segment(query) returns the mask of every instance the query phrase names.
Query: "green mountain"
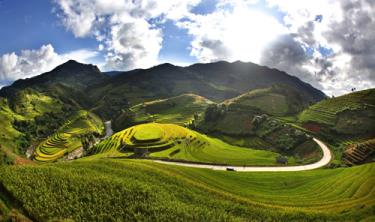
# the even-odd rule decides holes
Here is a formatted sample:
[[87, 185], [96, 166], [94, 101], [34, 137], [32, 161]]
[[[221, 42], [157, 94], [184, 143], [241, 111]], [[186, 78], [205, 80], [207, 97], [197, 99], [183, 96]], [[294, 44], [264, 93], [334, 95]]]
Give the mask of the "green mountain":
[[94, 105], [85, 91], [94, 84], [103, 81], [109, 77], [101, 73], [96, 66], [80, 64], [74, 61], [69, 61], [48, 72], [29, 79], [17, 80], [10, 86], [5, 87], [0, 90], [0, 117], [1, 121], [0, 130], [2, 132], [0, 136], [0, 142], [1, 146], [0, 153], [6, 154], [6, 161], [9, 162], [15, 161], [20, 156], [24, 156], [27, 149], [33, 146], [37, 146], [40, 141], [53, 134], [79, 111], [89, 109]]
[[260, 88], [269, 87], [274, 84], [285, 84], [299, 92], [306, 102], [311, 104], [327, 97], [322, 92], [303, 82], [297, 78], [280, 71], [261, 66], [251, 63], [245, 63], [237, 62], [233, 63], [223, 62], [216, 62], [218, 63], [198, 64], [187, 67], [181, 67], [168, 64], [164, 64], [153, 67], [149, 69], [140, 69], [122, 73], [103, 81], [99, 84], [89, 88], [87, 93], [98, 101], [96, 109], [107, 119], [112, 118], [120, 109], [116, 107], [118, 103], [125, 104], [124, 99], [132, 106], [148, 101], [178, 96], [182, 94], [191, 93], [199, 95], [216, 102], [221, 102], [239, 95], [253, 89]]

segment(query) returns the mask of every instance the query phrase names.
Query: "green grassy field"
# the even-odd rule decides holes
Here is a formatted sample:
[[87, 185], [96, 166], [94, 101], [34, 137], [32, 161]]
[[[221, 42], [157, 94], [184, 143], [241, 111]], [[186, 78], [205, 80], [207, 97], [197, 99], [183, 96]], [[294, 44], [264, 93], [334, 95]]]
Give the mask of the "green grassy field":
[[45, 165], [5, 167], [1, 169], [0, 183], [22, 204], [24, 210], [33, 218], [39, 221], [66, 219], [96, 221], [197, 221], [372, 221], [375, 217], [375, 163], [351, 168], [325, 169], [302, 172], [245, 173], [218, 171], [163, 165], [144, 160], [125, 160], [97, 159], [100, 157], [93, 156], [86, 159], [71, 162]]
[[[166, 124], [150, 123], [148, 124], [143, 124], [128, 128], [113, 135], [92, 148], [91, 154], [103, 153], [115, 151], [116, 154], [121, 148], [125, 155], [130, 155], [136, 149], [147, 149], [149, 153], [149, 157], [176, 160], [210, 163], [236, 165], [276, 165], [276, 158], [279, 154], [274, 152], [241, 147], [228, 144], [218, 139], [211, 138], [207, 136], [180, 126], [172, 124]], [[288, 164], [294, 164], [293, 158]]]
[[50, 136], [36, 147], [35, 154], [35, 159], [39, 161], [54, 161], [62, 157], [66, 154], [75, 150], [82, 147], [80, 136], [89, 133], [95, 133], [101, 134], [104, 130], [103, 124], [99, 118], [93, 114], [83, 110], [78, 112], [69, 119], [66, 122], [57, 132]]

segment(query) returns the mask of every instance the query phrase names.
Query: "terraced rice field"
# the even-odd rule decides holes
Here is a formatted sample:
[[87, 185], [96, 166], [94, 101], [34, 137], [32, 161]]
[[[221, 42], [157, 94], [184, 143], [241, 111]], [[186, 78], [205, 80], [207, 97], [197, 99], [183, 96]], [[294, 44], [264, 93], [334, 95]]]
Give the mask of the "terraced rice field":
[[347, 148], [344, 153], [343, 158], [344, 162], [348, 165], [350, 166], [363, 163], [368, 158], [374, 153], [375, 153], [375, 139], [370, 139], [372, 140], [365, 141], [365, 142], [348, 145]]
[[213, 103], [213, 102], [203, 97], [197, 95], [191, 94], [183, 94], [178, 96], [165, 99], [156, 100], [142, 103], [134, 106], [130, 108], [135, 114], [135, 122], [148, 122], [167, 123], [171, 123], [183, 126], [185, 124], [189, 122], [193, 117], [195, 113], [200, 113], [204, 112], [208, 105]]
[[100, 134], [103, 130], [103, 127], [101, 121], [91, 114], [85, 111], [81, 111], [74, 116], [69, 119], [58, 131], [49, 137], [36, 147], [34, 155], [35, 160], [46, 162], [50, 161], [54, 161], [62, 157], [66, 154], [75, 150], [82, 147], [80, 136], [89, 133], [96, 132]]
[[218, 139], [214, 139], [202, 134], [174, 124], [166, 124], [151, 123], [134, 126], [119, 132], [101, 142], [90, 150], [90, 154], [107, 153], [121, 151], [121, 152], [134, 153], [140, 155], [148, 154], [149, 157], [167, 159], [195, 162], [240, 165], [275, 165], [278, 154], [273, 152], [262, 150], [257, 150], [230, 145]]
[[336, 115], [341, 112], [346, 110], [369, 109], [367, 108], [374, 109], [375, 107], [375, 90], [365, 90], [330, 99], [324, 100], [311, 106], [307, 109], [302, 112], [299, 116], [299, 120], [302, 122], [309, 122], [309, 121], [321, 123], [328, 125], [335, 125], [337, 116]]
[[145, 160], [129, 160], [97, 159], [93, 156], [88, 158], [68, 163], [60, 163], [49, 165], [9, 167], [1, 170], [0, 182], [24, 207], [31, 216], [39, 221], [57, 220], [62, 218], [74, 220], [101, 221], [263, 221], [373, 221], [375, 217], [375, 163], [349, 168], [327, 169], [299, 172], [257, 173], [253, 172], [244, 173], [206, 170], [158, 164]]

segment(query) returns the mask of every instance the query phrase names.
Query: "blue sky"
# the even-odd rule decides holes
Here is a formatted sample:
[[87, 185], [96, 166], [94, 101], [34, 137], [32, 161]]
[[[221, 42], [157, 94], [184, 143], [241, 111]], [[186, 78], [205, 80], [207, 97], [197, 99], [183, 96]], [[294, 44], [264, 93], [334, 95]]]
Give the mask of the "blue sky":
[[[280, 69], [298, 77], [329, 94], [338, 95], [344, 93], [355, 83], [358, 89], [368, 88], [374, 85], [375, 78], [372, 63], [368, 62], [368, 58], [375, 58], [374, 37], [372, 33], [375, 21], [375, 4], [365, 0], [328, 1], [324, 0], [292, 0], [288, 1], [278, 0], [176, 0], [172, 1], [156, 0], [21, 0], [0, 0], [0, 26], [2, 30], [0, 52], [0, 87], [20, 78], [30, 77], [49, 70], [69, 59], [74, 59], [84, 63], [94, 63], [102, 70], [128, 70], [136, 68], [147, 68], [161, 63], [168, 62], [179, 65], [187, 65], [198, 62], [211, 62], [220, 60], [252, 62]], [[344, 14], [351, 14], [350, 20]], [[346, 39], [341, 36], [351, 36]], [[362, 19], [367, 16], [367, 20]]]
[[91, 48], [96, 47], [96, 41], [92, 38], [75, 38], [72, 33], [67, 31], [57, 17], [52, 11], [55, 6], [51, 1], [43, 0], [35, 0], [31, 1], [19, 0], [0, 0], [0, 27], [8, 31], [1, 33], [1, 42], [7, 42], [0, 47], [0, 54], [16, 51], [17, 52], [24, 49], [36, 49], [44, 44], [51, 43], [58, 52], [62, 53], [81, 48]]
[[[2, 42], [8, 42], [0, 48], [0, 54], [14, 52], [18, 53], [22, 50], [27, 49], [36, 49], [45, 44], [51, 44], [56, 52], [61, 53], [66, 53], [84, 48], [89, 49], [97, 49], [98, 43], [94, 37], [76, 38], [73, 33], [67, 30], [62, 23], [60, 18], [55, 13], [58, 7], [54, 1], [40, 0], [27, 1], [23, 0], [0, 0], [0, 26], [7, 30], [1, 37]], [[184, 64], [189, 64], [198, 62], [197, 58], [191, 55], [189, 49], [192, 38], [188, 35], [188, 31], [177, 27], [174, 21], [169, 20], [159, 26], [162, 30], [163, 36], [162, 48], [159, 52], [159, 60], [163, 62], [172, 62]], [[199, 3], [191, 9], [191, 13], [203, 15], [214, 12], [217, 2], [216, 0], [207, 0]], [[264, 6], [264, 1], [259, 1], [254, 7], [277, 18], [280, 23], [285, 14], [271, 8]], [[103, 56], [98, 55], [97, 59], [103, 59]]]

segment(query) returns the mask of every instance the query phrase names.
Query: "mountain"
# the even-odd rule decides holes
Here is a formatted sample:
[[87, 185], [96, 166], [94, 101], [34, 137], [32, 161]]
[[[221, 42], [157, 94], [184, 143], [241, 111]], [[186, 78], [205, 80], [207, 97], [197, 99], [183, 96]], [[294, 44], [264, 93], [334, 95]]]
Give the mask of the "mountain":
[[87, 93], [91, 96], [93, 100], [98, 101], [94, 109], [99, 111], [97, 113], [107, 119], [111, 118], [118, 113], [122, 109], [117, 104], [124, 106], [128, 104], [130, 107], [140, 103], [157, 99], [163, 99], [189, 93], [197, 94], [215, 102], [220, 102], [240, 95], [253, 89], [269, 87], [275, 84], [284, 84], [297, 91], [307, 103], [312, 104], [325, 98], [325, 94], [297, 78], [280, 71], [251, 63], [247, 63], [237, 62], [231, 63], [221, 62], [202, 64], [197, 64], [187, 67], [181, 67], [166, 63], [147, 69], [140, 69], [124, 72], [111, 78], [106, 79], [100, 83], [92, 87], [88, 88]]
[[[200, 98], [207, 98], [207, 101], [220, 102], [236, 97], [251, 90], [270, 87], [276, 84], [283, 84], [292, 93], [281, 95], [287, 98], [297, 98], [296, 96], [290, 97], [289, 94], [299, 95], [297, 100], [291, 103], [286, 100], [289, 107], [287, 113], [291, 112], [326, 98], [322, 92], [303, 82], [297, 78], [280, 71], [251, 63], [233, 62], [235, 63], [221, 62], [202, 64], [197, 64], [187, 67], [181, 67], [166, 63], [147, 69], [137, 69], [125, 72], [117, 72], [112, 76], [100, 71], [97, 66], [79, 63], [71, 60], [50, 71], [34, 77], [15, 81], [12, 85], [0, 89], [0, 99], [1, 129], [0, 142], [4, 149], [20, 154], [25, 153], [25, 149], [40, 139], [50, 136], [65, 124], [65, 120], [72, 117], [75, 113], [83, 110], [95, 113], [103, 120], [116, 120], [115, 127], [119, 131], [133, 122], [126, 122], [132, 107], [139, 117], [142, 113], [158, 118], [167, 117], [172, 121], [180, 119], [178, 124], [183, 125], [198, 113], [202, 113], [208, 104]], [[161, 106], [169, 106], [175, 104], [167, 110], [154, 110]], [[192, 107], [184, 112], [178, 117], [177, 111], [182, 110], [188, 106]], [[148, 105], [138, 110], [134, 106], [143, 103]], [[162, 100], [151, 105], [153, 100]], [[185, 96], [194, 94], [197, 96]]]
[[109, 77], [101, 73], [97, 66], [82, 64], [71, 60], [46, 73], [27, 79], [16, 80], [11, 86], [4, 87], [0, 91], [0, 131], [2, 132], [0, 136], [0, 152], [11, 153], [17, 154], [13, 160], [25, 154], [26, 149], [41, 139], [47, 137], [52, 134], [62, 126], [76, 112], [92, 107], [93, 103], [84, 91], [92, 85], [111, 77]]
[[101, 81], [109, 77], [100, 72], [97, 66], [79, 63], [73, 60], [70, 60], [65, 63], [58, 66], [50, 71], [34, 77], [25, 79], [16, 80], [12, 85], [4, 87], [0, 90], [0, 97], [7, 97], [16, 91], [18, 91], [30, 87], [39, 89], [44, 91], [44, 87], [48, 87], [52, 85], [60, 84], [74, 88], [85, 88], [96, 83]]
[[253, 89], [269, 87], [274, 84], [285, 84], [299, 91], [308, 101], [315, 102], [327, 97], [324, 93], [311, 86], [311, 85], [302, 81], [296, 77], [279, 70], [269, 68], [265, 66], [261, 66], [250, 62], [246, 63], [239, 61], [231, 63], [220, 61], [220, 62], [204, 64], [197, 64], [187, 67], [188, 71], [196, 72], [202, 80], [211, 82], [214, 85], [221, 88], [229, 87], [239, 95]]

